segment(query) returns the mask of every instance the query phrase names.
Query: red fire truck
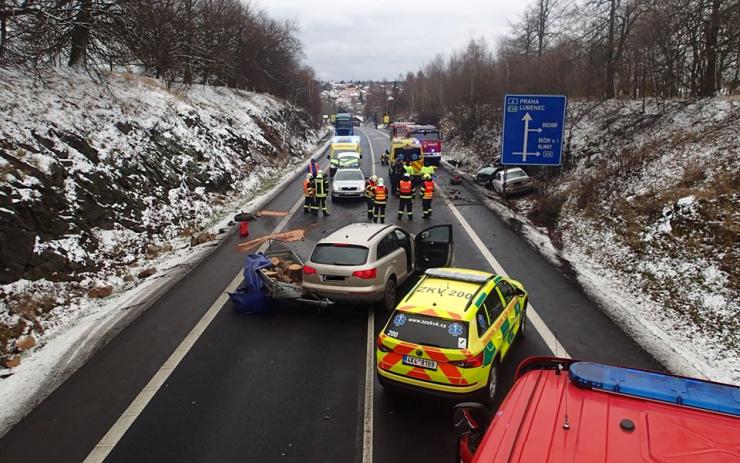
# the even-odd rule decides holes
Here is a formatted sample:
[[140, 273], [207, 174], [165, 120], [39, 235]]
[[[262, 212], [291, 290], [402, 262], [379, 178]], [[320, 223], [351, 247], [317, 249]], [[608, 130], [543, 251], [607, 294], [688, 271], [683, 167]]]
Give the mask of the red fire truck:
[[400, 138], [410, 138], [410, 132], [411, 128], [414, 124], [414, 122], [395, 122], [390, 124], [390, 140], [392, 144], [393, 139]]
[[458, 431], [458, 461], [464, 463], [526, 463], [538, 462], [561, 463], [612, 462], [689, 463], [740, 463], [740, 387], [667, 374], [589, 362], [547, 357], [532, 357], [521, 363], [517, 371], [515, 383], [493, 418], [483, 405], [474, 403], [460, 404], [455, 407], [455, 426]]
[[442, 140], [440, 132], [438, 128], [432, 125], [414, 125], [410, 127], [410, 133], [409, 137], [418, 139], [421, 143], [424, 154], [425, 165], [430, 165], [439, 166], [441, 160], [442, 148]]

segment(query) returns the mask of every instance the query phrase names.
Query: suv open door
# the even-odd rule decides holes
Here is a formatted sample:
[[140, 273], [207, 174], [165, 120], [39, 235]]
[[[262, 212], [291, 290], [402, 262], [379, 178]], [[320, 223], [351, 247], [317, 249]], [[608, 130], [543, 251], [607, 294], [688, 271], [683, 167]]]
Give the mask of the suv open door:
[[433, 268], [450, 266], [453, 261], [454, 247], [452, 225], [439, 225], [428, 228], [416, 235], [415, 240], [415, 269], [420, 272]]

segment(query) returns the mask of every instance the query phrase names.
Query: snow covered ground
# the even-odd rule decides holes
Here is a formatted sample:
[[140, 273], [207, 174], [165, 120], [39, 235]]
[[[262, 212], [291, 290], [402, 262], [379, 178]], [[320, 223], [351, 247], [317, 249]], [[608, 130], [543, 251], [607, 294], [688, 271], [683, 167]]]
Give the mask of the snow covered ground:
[[[574, 270], [582, 286], [620, 326], [666, 366], [675, 372], [740, 384], [740, 280], [737, 271], [740, 260], [740, 138], [740, 100], [729, 96], [689, 102], [648, 102], [644, 109], [641, 101], [594, 103], [570, 102], [567, 131], [570, 148], [563, 170], [528, 169], [538, 184], [538, 193], [504, 203], [487, 192], [493, 208], [510, 220], [522, 221], [529, 238], [551, 260], [564, 262]], [[452, 142], [447, 159], [469, 175], [490, 161], [498, 150], [498, 136], [491, 130], [473, 144]], [[479, 151], [470, 145], [492, 144], [491, 150]]]
[[[254, 207], [260, 198], [294, 173], [325, 134], [309, 127], [304, 112], [270, 96], [218, 88], [194, 86], [186, 92], [171, 92], [154, 80], [127, 74], [113, 74], [104, 87], [84, 74], [64, 69], [39, 81], [0, 68], [0, 170], [1, 283], [0, 288], [0, 359], [22, 361], [16, 368], [0, 368], [0, 436], [82, 364], [101, 345], [145, 309], [148, 301], [168, 288], [218, 244], [234, 228], [227, 226], [234, 213]], [[37, 344], [29, 348], [21, 344], [30, 338]]]

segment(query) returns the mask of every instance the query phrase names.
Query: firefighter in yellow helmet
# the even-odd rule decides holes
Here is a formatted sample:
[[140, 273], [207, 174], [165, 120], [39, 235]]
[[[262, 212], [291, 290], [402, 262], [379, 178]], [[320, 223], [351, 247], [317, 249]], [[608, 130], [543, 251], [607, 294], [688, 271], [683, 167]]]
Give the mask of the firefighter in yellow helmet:
[[423, 182], [420, 188], [420, 195], [422, 199], [423, 214], [423, 218], [427, 219], [431, 218], [432, 212], [432, 201], [435, 185], [430, 174], [426, 173], [423, 178]]
[[328, 211], [326, 201], [329, 188], [329, 183], [328, 179], [324, 174], [322, 170], [318, 170], [314, 183], [315, 183], [315, 202], [313, 211], [314, 215], [318, 215], [318, 210], [321, 209], [324, 216], [328, 216], [330, 215]]
[[315, 192], [315, 187], [313, 175], [311, 173], [307, 173], [306, 178], [303, 183], [304, 205], [304, 213], [308, 213], [313, 211], [315, 207], [315, 200], [314, 196]]

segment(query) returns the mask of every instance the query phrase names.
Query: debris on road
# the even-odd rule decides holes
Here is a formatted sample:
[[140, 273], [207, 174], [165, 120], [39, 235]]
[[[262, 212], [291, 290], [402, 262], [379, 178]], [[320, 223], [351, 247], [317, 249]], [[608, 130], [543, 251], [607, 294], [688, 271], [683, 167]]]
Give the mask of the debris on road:
[[266, 235], [260, 237], [237, 245], [238, 249], [243, 252], [249, 251], [258, 246], [270, 240], [285, 242], [291, 242], [303, 240], [305, 235], [305, 230], [301, 229], [297, 229], [284, 232]]
[[279, 217], [283, 217], [288, 215], [288, 212], [284, 211], [269, 211], [263, 210], [258, 213], [258, 216], [266, 216]]

